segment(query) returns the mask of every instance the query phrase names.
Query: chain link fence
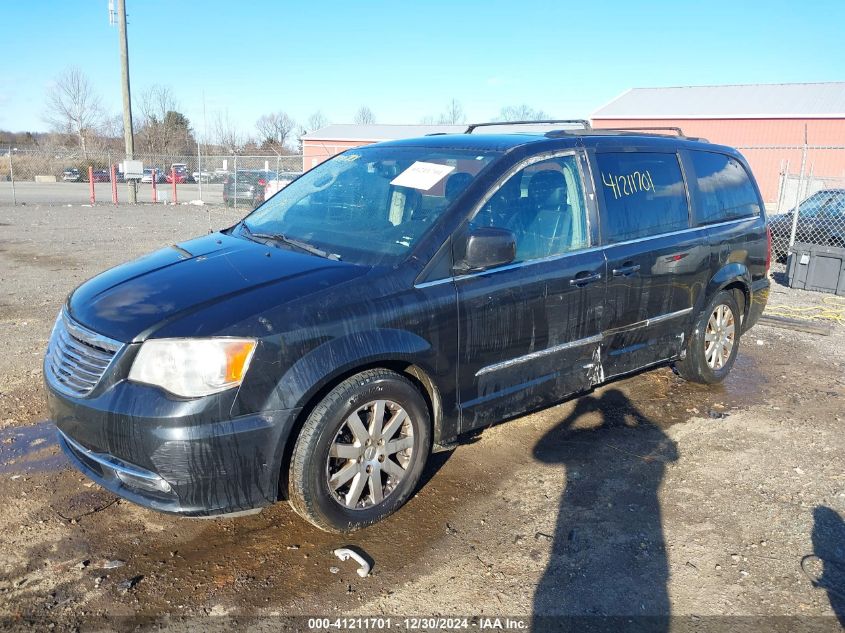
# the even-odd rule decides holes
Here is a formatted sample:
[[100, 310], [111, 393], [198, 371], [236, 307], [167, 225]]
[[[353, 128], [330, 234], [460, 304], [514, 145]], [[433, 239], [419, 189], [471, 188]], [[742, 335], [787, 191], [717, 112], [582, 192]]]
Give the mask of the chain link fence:
[[[206, 204], [225, 204], [250, 209], [302, 173], [302, 155], [248, 155], [226, 154], [161, 155], [136, 153], [135, 159], [143, 162], [144, 172], [142, 177], [130, 181], [136, 183], [138, 202], [180, 202], [201, 201]], [[21, 149], [0, 147], [0, 204], [90, 204], [92, 188], [96, 203], [111, 203], [116, 192], [118, 202], [126, 202], [129, 196], [123, 184], [128, 180], [121, 171], [122, 153], [104, 151], [82, 153], [65, 150]], [[112, 169], [115, 182], [119, 187], [112, 187]], [[89, 184], [89, 167], [93, 183]]]
[[[825, 246], [845, 246], [845, 146], [825, 146], [815, 145], [779, 146], [761, 145], [738, 148], [748, 160], [759, 184], [770, 216], [774, 254], [779, 261], [785, 259], [792, 242]], [[198, 153], [191, 155], [168, 155], [138, 154], [135, 159], [143, 161], [145, 173], [137, 183], [139, 202], [180, 202], [201, 201], [206, 204], [223, 204], [249, 210], [298, 175], [304, 169], [301, 155], [227, 155]], [[92, 167], [95, 202], [110, 203], [115, 192], [119, 201], [129, 200], [125, 187], [112, 187], [110, 166], [119, 164], [123, 156], [116, 152], [89, 152], [83, 157], [79, 152], [62, 150], [0, 148], [0, 204], [83, 204], [91, 202], [91, 186], [88, 182], [88, 168]], [[126, 180], [116, 168], [115, 179], [120, 184]], [[156, 172], [155, 183], [152, 176], [153, 168]]]
[[773, 244], [773, 254], [780, 262], [785, 259], [793, 243], [822, 246], [845, 247], [845, 146], [799, 145], [795, 146], [758, 146], [738, 148], [748, 160], [762, 191], [770, 219]]

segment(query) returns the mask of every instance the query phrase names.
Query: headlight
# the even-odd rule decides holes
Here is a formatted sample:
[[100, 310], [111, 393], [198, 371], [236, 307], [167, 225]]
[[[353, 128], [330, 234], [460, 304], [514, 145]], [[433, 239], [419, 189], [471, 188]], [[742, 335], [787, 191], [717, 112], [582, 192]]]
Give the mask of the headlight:
[[144, 342], [134, 361], [129, 374], [129, 380], [161, 387], [167, 391], [182, 397], [198, 397], [212, 394], [237, 386], [241, 383], [250, 363], [256, 344], [255, 340], [230, 338], [210, 338], [206, 339], [155, 339]]

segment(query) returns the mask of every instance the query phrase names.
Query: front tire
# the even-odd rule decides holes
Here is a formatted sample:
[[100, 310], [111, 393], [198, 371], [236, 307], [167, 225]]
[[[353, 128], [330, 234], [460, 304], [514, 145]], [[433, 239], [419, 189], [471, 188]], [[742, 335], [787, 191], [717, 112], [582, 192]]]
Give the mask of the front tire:
[[330, 532], [350, 532], [380, 521], [400, 508], [416, 488], [430, 450], [431, 438], [428, 407], [417, 387], [404, 376], [386, 369], [375, 369], [362, 372], [343, 381], [328, 393], [309, 415], [295, 445], [288, 474], [289, 503], [297, 513], [320, 529]]
[[728, 375], [735, 361], [739, 347], [741, 324], [741, 315], [736, 299], [731, 291], [721, 291], [711, 300], [701, 314], [686, 348], [686, 355], [684, 359], [675, 363], [675, 368], [681, 377], [688, 381], [706, 384], [716, 384], [722, 382]]

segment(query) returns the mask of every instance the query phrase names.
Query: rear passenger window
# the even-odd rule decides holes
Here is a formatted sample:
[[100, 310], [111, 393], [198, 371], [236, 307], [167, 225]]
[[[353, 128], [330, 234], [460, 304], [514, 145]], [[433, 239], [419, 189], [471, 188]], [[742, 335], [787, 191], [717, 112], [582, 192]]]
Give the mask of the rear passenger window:
[[598, 153], [597, 158], [600, 175], [600, 185], [604, 193], [605, 209], [603, 220], [603, 241], [607, 244], [656, 235], [688, 228], [689, 209], [683, 177], [677, 155], [664, 153], [630, 152], [626, 153]]
[[697, 211], [700, 223], [704, 224], [756, 216], [760, 214], [760, 207], [757, 194], [744, 167], [736, 160], [721, 154], [699, 151], [691, 151], [690, 154], [695, 172], [698, 191], [698, 200]]

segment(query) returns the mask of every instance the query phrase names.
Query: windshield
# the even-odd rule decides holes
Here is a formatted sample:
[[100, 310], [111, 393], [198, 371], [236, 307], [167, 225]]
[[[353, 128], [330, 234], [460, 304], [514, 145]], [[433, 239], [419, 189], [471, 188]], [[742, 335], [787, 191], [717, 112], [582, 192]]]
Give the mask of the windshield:
[[377, 147], [352, 149], [317, 166], [276, 194], [247, 217], [244, 222], [251, 233], [278, 234], [307, 243], [347, 261], [371, 265], [392, 263], [406, 257], [420, 239], [436, 222], [445, 210], [498, 153], [450, 149]]
[[799, 216], [804, 217], [829, 216], [837, 216], [842, 214], [845, 207], [845, 192], [836, 190], [832, 191], [824, 190], [815, 193], [802, 202], [799, 207]]

